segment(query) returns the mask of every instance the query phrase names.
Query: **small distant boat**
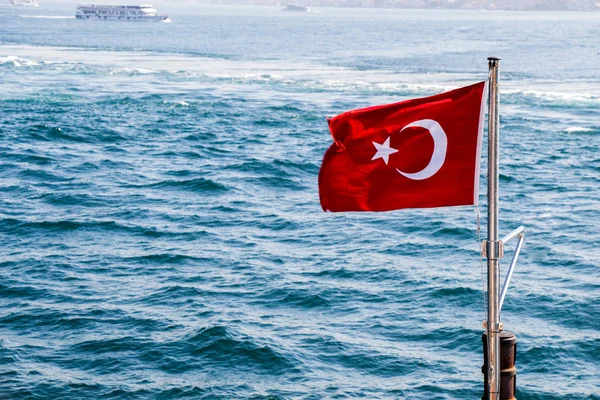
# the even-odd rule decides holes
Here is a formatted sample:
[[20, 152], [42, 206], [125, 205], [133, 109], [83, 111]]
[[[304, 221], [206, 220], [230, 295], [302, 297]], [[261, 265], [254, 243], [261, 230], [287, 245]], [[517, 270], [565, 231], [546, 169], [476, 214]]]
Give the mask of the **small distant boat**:
[[76, 19], [91, 20], [110, 20], [133, 21], [144, 21], [167, 22], [172, 22], [167, 14], [158, 14], [156, 9], [151, 5], [105, 5], [83, 4], [78, 4], [76, 10]]
[[286, 8], [283, 9], [283, 11], [302, 12], [308, 12], [310, 11], [308, 7], [295, 5], [291, 4], [293, 5], [287, 5]]
[[11, 4], [14, 6], [20, 6], [35, 7], [39, 7], [40, 3], [34, 0], [11, 0]]

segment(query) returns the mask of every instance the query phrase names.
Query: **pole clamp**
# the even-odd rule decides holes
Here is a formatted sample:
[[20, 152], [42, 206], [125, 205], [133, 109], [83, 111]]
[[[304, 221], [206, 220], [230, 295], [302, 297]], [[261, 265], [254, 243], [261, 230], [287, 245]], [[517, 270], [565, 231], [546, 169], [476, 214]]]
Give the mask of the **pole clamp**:
[[501, 259], [504, 255], [504, 244], [502, 240], [491, 242], [484, 239], [481, 243], [481, 253], [483, 257], [491, 259]]
[[[504, 326], [503, 322], [499, 322], [498, 324], [491, 323], [490, 326], [491, 327], [490, 331], [496, 332], [500, 332], [504, 330]], [[487, 331], [488, 329], [488, 323], [485, 319], [483, 322], [482, 320], [482, 328]]]

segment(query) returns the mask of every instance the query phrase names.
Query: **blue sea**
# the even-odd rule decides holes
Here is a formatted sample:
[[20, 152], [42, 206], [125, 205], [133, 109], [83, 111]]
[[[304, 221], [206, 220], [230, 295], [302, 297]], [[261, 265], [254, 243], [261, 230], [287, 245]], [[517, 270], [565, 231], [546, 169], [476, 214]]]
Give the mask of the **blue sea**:
[[[430, 95], [487, 79], [487, 56], [500, 56], [501, 117], [500, 234], [524, 224], [527, 238], [501, 315], [506, 329], [517, 334], [517, 399], [600, 399], [600, 13], [337, 9], [316, 8], [307, 13], [284, 13], [280, 7], [213, 6], [185, 3], [156, 3], [159, 12], [168, 12], [173, 23], [90, 22], [74, 20], [75, 4], [43, 1], [39, 8], [0, 6], [0, 399], [477, 399], [483, 394], [481, 327], [485, 312], [479, 239], [485, 238], [486, 149], [484, 145], [479, 209], [473, 207], [369, 213], [324, 213], [319, 205], [317, 177], [324, 152], [332, 143], [325, 118], [355, 108]], [[513, 243], [501, 263], [503, 275], [512, 255]]]

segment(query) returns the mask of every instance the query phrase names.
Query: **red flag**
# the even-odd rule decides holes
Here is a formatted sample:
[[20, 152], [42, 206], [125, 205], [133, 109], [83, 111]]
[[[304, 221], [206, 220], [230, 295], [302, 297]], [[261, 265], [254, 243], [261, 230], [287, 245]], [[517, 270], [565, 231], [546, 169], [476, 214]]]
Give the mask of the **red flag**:
[[320, 202], [324, 211], [384, 211], [406, 208], [426, 208], [477, 204], [481, 144], [483, 128], [485, 81], [473, 85], [429, 97], [409, 100], [398, 103], [349, 111], [328, 120], [334, 142], [325, 154], [319, 177]]

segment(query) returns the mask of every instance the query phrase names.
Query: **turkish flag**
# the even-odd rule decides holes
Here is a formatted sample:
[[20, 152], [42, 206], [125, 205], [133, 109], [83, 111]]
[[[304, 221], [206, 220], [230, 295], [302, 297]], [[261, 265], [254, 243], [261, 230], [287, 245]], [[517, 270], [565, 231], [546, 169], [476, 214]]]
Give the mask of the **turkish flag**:
[[397, 103], [349, 111], [327, 120], [334, 142], [325, 154], [319, 176], [319, 189], [321, 205], [324, 211], [386, 211], [405, 208], [426, 208], [477, 204], [481, 145], [483, 130], [485, 81], [472, 85], [429, 97], [409, 100]]

